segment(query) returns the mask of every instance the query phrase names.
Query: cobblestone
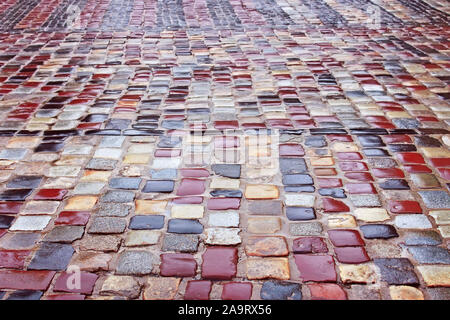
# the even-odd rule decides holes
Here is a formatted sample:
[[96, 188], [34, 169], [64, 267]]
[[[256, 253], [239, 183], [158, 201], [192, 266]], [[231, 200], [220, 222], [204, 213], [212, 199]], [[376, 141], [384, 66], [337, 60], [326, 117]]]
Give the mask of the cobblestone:
[[[110, 0], [8, 1], [0, 4], [0, 300], [66, 299], [353, 299], [448, 299], [450, 216], [450, 172], [448, 3], [443, 0], [412, 1], [322, 0], [301, 1], [291, 0]], [[81, 288], [70, 289], [66, 282], [72, 267], [82, 269]]]

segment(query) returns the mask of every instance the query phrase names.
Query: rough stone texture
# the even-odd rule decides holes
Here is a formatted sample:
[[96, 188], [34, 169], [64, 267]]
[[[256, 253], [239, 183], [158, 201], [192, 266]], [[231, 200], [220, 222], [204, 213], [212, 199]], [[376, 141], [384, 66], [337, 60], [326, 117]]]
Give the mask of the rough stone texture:
[[435, 288], [428, 288], [427, 291], [429, 295], [431, 300], [449, 300], [450, 298], [450, 288], [441, 287], [437, 287]]
[[218, 228], [207, 228], [206, 231], [206, 237], [207, 235], [206, 242], [207, 244], [216, 245], [233, 245], [241, 243], [241, 238], [239, 235], [240, 229], [232, 228], [234, 229]]
[[87, 169], [100, 170], [113, 170], [116, 166], [117, 162], [116, 160], [99, 158], [95, 158], [90, 160], [86, 167]]
[[423, 200], [426, 206], [431, 209], [439, 209], [450, 208], [450, 197], [448, 193], [444, 191], [418, 191], [419, 194]]
[[146, 300], [170, 300], [174, 298], [178, 290], [181, 279], [177, 278], [149, 278], [146, 284], [143, 294], [143, 298]]
[[380, 207], [381, 203], [378, 196], [374, 195], [359, 195], [351, 194], [353, 195], [349, 195], [349, 197], [354, 206], [359, 207]]
[[110, 202], [117, 203], [125, 203], [132, 202], [135, 196], [135, 195], [132, 191], [128, 191], [110, 190], [111, 191], [107, 191], [102, 197], [100, 201], [108, 203]]
[[52, 242], [69, 243], [81, 238], [84, 232], [84, 227], [78, 226], [56, 226], [56, 227], [52, 229], [52, 230], [44, 239], [44, 241]]
[[114, 251], [114, 252], [118, 251], [121, 242], [121, 238], [117, 236], [107, 235], [86, 235], [79, 243], [80, 249], [85, 250], [96, 250], [106, 252]]

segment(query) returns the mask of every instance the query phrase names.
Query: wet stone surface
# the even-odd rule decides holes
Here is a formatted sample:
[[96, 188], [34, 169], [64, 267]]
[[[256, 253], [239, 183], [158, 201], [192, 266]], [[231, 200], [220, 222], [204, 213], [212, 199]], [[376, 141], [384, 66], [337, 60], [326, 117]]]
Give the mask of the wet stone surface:
[[410, 261], [406, 258], [380, 258], [378, 259], [374, 259], [375, 264], [380, 270], [383, 281], [385, 281], [391, 285], [405, 285], [409, 284], [411, 285], [418, 284], [418, 279], [413, 266]]
[[261, 291], [261, 299], [268, 300], [302, 300], [301, 287], [299, 284], [292, 283], [279, 281], [268, 281], [263, 284]]
[[151, 253], [144, 251], [133, 251], [125, 251], [120, 254], [116, 271], [117, 274], [134, 275], [140, 275], [149, 274], [152, 270], [154, 261], [154, 257]]
[[67, 267], [68, 263], [74, 252], [72, 246], [68, 244], [64, 244], [48, 243], [44, 242], [40, 247], [33, 258], [29, 265], [29, 269], [36, 270], [63, 270]]
[[[22, 1], [6, 0], [0, 6], [0, 300], [121, 299], [288, 299], [376, 300], [381, 299], [448, 299], [450, 216], [449, 44], [448, 3], [443, 0], [412, 1], [324, 0], [193, 0], [185, 1], [101, 0]], [[81, 267], [81, 289], [70, 289], [66, 283], [71, 267]], [[380, 19], [372, 19], [374, 10]]]

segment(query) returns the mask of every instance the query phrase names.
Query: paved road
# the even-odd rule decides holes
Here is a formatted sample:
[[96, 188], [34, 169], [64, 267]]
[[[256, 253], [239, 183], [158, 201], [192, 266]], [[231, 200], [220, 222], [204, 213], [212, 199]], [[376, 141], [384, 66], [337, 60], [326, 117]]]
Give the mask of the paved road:
[[450, 299], [449, 215], [450, 211], [449, 52], [448, 1], [433, 0], [303, 0], [5, 0], [0, 6], [0, 299]]

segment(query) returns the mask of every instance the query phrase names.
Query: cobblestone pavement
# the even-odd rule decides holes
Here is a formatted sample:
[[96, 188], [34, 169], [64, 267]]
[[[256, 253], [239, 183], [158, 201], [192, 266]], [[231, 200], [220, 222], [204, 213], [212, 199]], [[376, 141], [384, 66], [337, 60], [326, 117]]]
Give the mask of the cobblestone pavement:
[[448, 240], [450, 233], [450, 151], [449, 110], [450, 53], [449, 1], [439, 0], [2, 0], [0, 7], [0, 299], [450, 299], [450, 263]]

